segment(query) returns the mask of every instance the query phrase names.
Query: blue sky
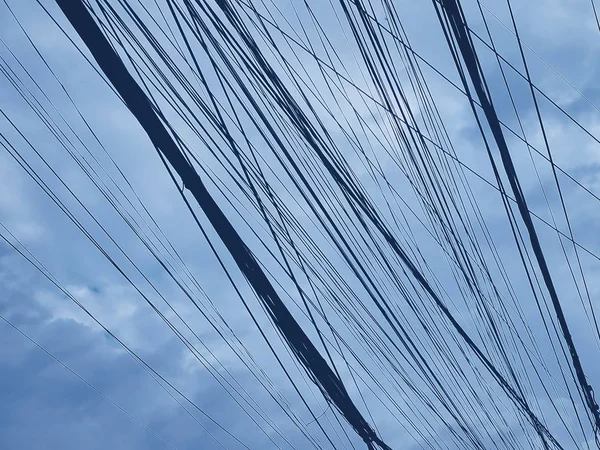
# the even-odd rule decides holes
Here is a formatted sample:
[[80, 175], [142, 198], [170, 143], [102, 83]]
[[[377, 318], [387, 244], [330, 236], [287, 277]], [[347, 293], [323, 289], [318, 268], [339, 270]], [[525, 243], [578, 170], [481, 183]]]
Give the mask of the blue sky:
[[[289, 448], [282, 436], [301, 448], [309, 445], [230, 348], [211, 327], [38, 117], [33, 113], [4, 75], [0, 75], [0, 107], [64, 180], [63, 186], [3, 115], [0, 129], [141, 291], [128, 282], [21, 169], [3, 148], [0, 152], [0, 218], [2, 235], [11, 233], [39, 259], [63, 286], [110, 330], [213, 419], [252, 448]], [[243, 448], [181, 397], [160, 383], [11, 247], [0, 242], [0, 313], [113, 401], [117, 407], [7, 324], [0, 320], [0, 419], [0, 449], [89, 449]], [[148, 221], [140, 229], [165, 235], [199, 285], [190, 288], [209, 315], [221, 314], [235, 333], [227, 336], [231, 346], [244, 344], [308, 432], [317, 436], [324, 449], [329, 447], [266, 346], [192, 218], [141, 127], [34, 0], [8, 0], [0, 6], [0, 62], [13, 68], [68, 135], [67, 123], [72, 124], [88, 147], [74, 147], [91, 166], [103, 169], [102, 180], [116, 180], [111, 192], [141, 211], [142, 202], [156, 223], [145, 212], [139, 216]], [[600, 94], [596, 85], [600, 36], [588, 0], [569, 2], [530, 0], [513, 5], [534, 83], [595, 136], [600, 136]], [[555, 163], [599, 196], [600, 145], [548, 102], [540, 102]], [[551, 359], [540, 321], [517, 258], [498, 193], [467, 172], [475, 197], [493, 236], [545, 361]], [[490, 181], [493, 175], [466, 99], [432, 71], [423, 69], [459, 159]], [[592, 385], [600, 385], [599, 347], [578, 298], [555, 232], [536, 221], [574, 337]], [[459, 80], [430, 2], [399, 1], [398, 5], [412, 48], [455, 82]], [[560, 230], [567, 232], [549, 165], [537, 155], [531, 158], [522, 142], [509, 135], [509, 144], [532, 211], [551, 222], [553, 213]], [[420, 250], [429, 264], [429, 274], [438, 281], [466, 329], [475, 332], [472, 312], [463, 301], [445, 256], [413, 216], [409, 218], [415, 237], [401, 236], [408, 248]], [[324, 255], [346, 276], [350, 286], [360, 293], [360, 286], [328, 240], [319, 234], [310, 212], [273, 175], [284, 173], [251, 125], [245, 122], [276, 190], [302, 226], [313, 235]], [[595, 198], [561, 176], [561, 184], [577, 242], [597, 254], [600, 244], [596, 229], [600, 215]], [[264, 237], [269, 235], [241, 206], [227, 204], [223, 195], [209, 182], [209, 187], [252, 248], [288, 292], [294, 288], [251, 232], [244, 218]], [[394, 448], [426, 448], [401, 427], [404, 419], [391, 416], [386, 403], [367, 393], [367, 404], [382, 436]], [[504, 1], [482, 3], [499, 18], [487, 17], [499, 52], [518, 68], [523, 68], [513, 35], [504, 27], [511, 22]], [[356, 63], [356, 47], [336, 23], [331, 4], [314, 5], [321, 20], [331, 24], [331, 38], [352, 79], [361, 80], [363, 67]], [[501, 119], [514, 128], [518, 126], [493, 55], [481, 45], [477, 46]], [[543, 149], [543, 142], [526, 83], [507, 69], [526, 134], [534, 148]], [[325, 108], [316, 109], [343, 150], [346, 159], [378, 206], [385, 205], [359, 155], [351, 150]], [[230, 259], [223, 261], [288, 368], [296, 367], [250, 290]], [[374, 147], [385, 173], [422, 220], [428, 220], [403, 174], [382, 148]], [[166, 108], [169, 119], [183, 138], [198, 150], [204, 165], [225, 178], [216, 158], [206, 151], [188, 125]], [[326, 429], [335, 419], [317, 390], [297, 368], [293, 377], [317, 415], [324, 411]], [[282, 42], [281, 51], [304, 73], [303, 80], [326, 92], [317, 66], [305, 53], [296, 61]], [[592, 301], [598, 306], [600, 261], [580, 252]], [[174, 335], [149, 306], [140, 291], [171, 319], [197, 347], [194, 356]], [[309, 24], [306, 10], [288, 1], [277, 4], [293, 24], [295, 14]], [[315, 341], [316, 336], [292, 293], [285, 301]], [[475, 3], [464, 1], [473, 30], [485, 36]], [[347, 90], [366, 123], [381, 123], [366, 110], [357, 91]], [[8, 4], [62, 85], [58, 83], [35, 51], [8, 8]], [[548, 426], [573, 449], [557, 419], [549, 412]], [[82, 207], [83, 203], [136, 265], [136, 269]], [[348, 102], [335, 103], [325, 94], [334, 115], [350, 111]], [[12, 54], [27, 68], [49, 100], [25, 77]], [[507, 398], [494, 386], [486, 398], [503, 406]], [[51, 1], [41, 1], [62, 24], [67, 24]], [[86, 127], [71, 101], [75, 103], [98, 138], [98, 142]], [[347, 371], [342, 371], [352, 396], [358, 396]], [[210, 228], [206, 229], [221, 255], [225, 251]], [[410, 415], [409, 396], [396, 395]], [[192, 326], [187, 330], [164, 300]], [[239, 394], [227, 394], [226, 383], [234, 384]], [[507, 412], [507, 427], [519, 428]], [[269, 417], [270, 425], [258, 417], [257, 409]], [[348, 440], [338, 435], [342, 448], [349, 447]], [[549, 374], [557, 376], [556, 368], [548, 364]], [[66, 184], [77, 194], [78, 201], [65, 188]], [[576, 446], [586, 448], [579, 434]], [[550, 410], [543, 400], [539, 410]], [[360, 448], [360, 439], [350, 438]], [[348, 342], [357, 344], [347, 332]]]

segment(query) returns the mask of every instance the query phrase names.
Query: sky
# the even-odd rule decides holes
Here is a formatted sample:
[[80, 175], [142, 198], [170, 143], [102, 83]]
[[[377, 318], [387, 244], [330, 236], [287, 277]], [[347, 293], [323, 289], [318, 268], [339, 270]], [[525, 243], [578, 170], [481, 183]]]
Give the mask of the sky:
[[[145, 133], [125, 106], [39, 4], [43, 5], [82, 50], [89, 55], [52, 0], [6, 0], [0, 4], [0, 129], [5, 143], [10, 142], [98, 244], [94, 244], [20, 166], [5, 145], [0, 151], [0, 233], [23, 252], [29, 251], [57, 282], [53, 284], [6, 241], [0, 241], [0, 352], [0, 449], [89, 449], [243, 448], [237, 437], [251, 449], [309, 447], [309, 442], [282, 412], [278, 399], [322, 448], [332, 448], [259, 333], [254, 318], [276, 350], [319, 422], [335, 436], [337, 449], [363, 445], [347, 425], [343, 437], [332, 410], [289, 353], [242, 276], [198, 208], [192, 206], [239, 292], [233, 287]], [[570, 119], [539, 94], [539, 105], [554, 163], [587, 189], [558, 174], [592, 304], [598, 305], [600, 269], [598, 232], [600, 184], [599, 176], [600, 94], [596, 86], [600, 33], [589, 0], [557, 1], [529, 0], [512, 4], [533, 84], [575, 120]], [[498, 192], [469, 170], [493, 183], [493, 174], [468, 99], [424, 63], [423, 72], [458, 158], [469, 169], [464, 172], [509, 277], [543, 361], [552, 361], [551, 351], [515, 247]], [[340, 79], [329, 78], [335, 86], [344, 86], [348, 98], [327, 89], [323, 70], [307, 52], [295, 54], [285, 40], [273, 30], [278, 49], [292, 64], [302, 85], [323, 94], [323, 105], [308, 95], [347, 163], [389, 222], [393, 218], [360, 153], [355, 151], [343, 131], [354, 130], [364, 144], [369, 140], [363, 124], [390, 126], [389, 118], [373, 115], [373, 102]], [[267, 230], [248, 200], [191, 127], [152, 89], [174, 129], [198, 153], [202, 166], [226, 182], [222, 184], [203, 174], [212, 194], [266, 268], [290, 309], [315, 343], [318, 339], [291, 281], [269, 251], [276, 250]], [[430, 220], [403, 171], [384, 148], [371, 140], [371, 152], [398, 193], [396, 207], [404, 213], [412, 234], [397, 229], [399, 240], [411, 251], [469, 332], [477, 336], [478, 324], [445, 254], [419, 222]], [[600, 385], [599, 343], [576, 293], [583, 280], [573, 283], [560, 242], [574, 265], [572, 245], [536, 219], [537, 228], [575, 341], [591, 385]], [[351, 289], [366, 298], [362, 288], [289, 181], [283, 168], [250, 120], [240, 111], [242, 127], [248, 134], [234, 133], [239, 142], [251, 141], [274, 190], [299, 224], [315, 241], [322, 257], [339, 271]], [[531, 212], [569, 234], [550, 164], [507, 131], [507, 139]], [[521, 125], [530, 144], [545, 154], [544, 141], [527, 83], [508, 67], [504, 66], [521, 122], [517, 120], [494, 55], [478, 41], [476, 45], [501, 120], [516, 131]], [[460, 80], [431, 2], [394, 1], [413, 51], [459, 86]], [[389, 412], [391, 402], [352, 384], [352, 377], [339, 356], [334, 357], [350, 393], [362, 409], [391, 448], [428, 448], [407, 425], [407, 419]], [[313, 2], [313, 13], [322, 22], [343, 72], [365, 90], [375, 91], [357, 57], [357, 48], [337, 4]], [[499, 55], [523, 72], [523, 66], [505, 1], [481, 2]], [[570, 439], [566, 431], [578, 429], [563, 388], [552, 392], [557, 405], [565, 408], [568, 424], [561, 424], [542, 395], [536, 410], [548, 412], [548, 426], [567, 448], [594, 448], [589, 431]], [[306, 25], [304, 38], [317, 43], [317, 34], [305, 7], [289, 0], [256, 6], [289, 29], [299, 31], [298, 22]], [[503, 426], [514, 431], [522, 448], [530, 448], [502, 391], [483, 373], [488, 385], [473, 388], [505, 414]], [[52, 134], [10, 81], [9, 67], [53, 119], [60, 134]], [[102, 181], [124, 211], [135, 212], [136, 228], [151, 236], [149, 249], [90, 178]], [[273, 48], [254, 31], [253, 35], [298, 102], [305, 105]], [[341, 335], [363, 358], [370, 357], [331, 306], [326, 307]], [[487, 35], [476, 2], [463, 2], [472, 31], [486, 40]], [[426, 408], [411, 410], [415, 393], [394, 391], [393, 396], [410, 417], [431, 414]], [[186, 289], [200, 305], [198, 309], [152, 253], [177, 266], [176, 277], [190, 283]], [[436, 448], [460, 449], [446, 430], [430, 419], [438, 439]], [[149, 366], [141, 364], [71, 300], [75, 299]], [[195, 345], [192, 353], [150, 306], [150, 302]], [[292, 157], [310, 166], [316, 157], [297, 141]], [[381, 367], [373, 365], [373, 373], [390, 392], [393, 384]], [[544, 376], [557, 381], [559, 369], [548, 362]], [[200, 86], [192, 71], [173, 55], [183, 73]], [[206, 81], [219, 94], [218, 81], [209, 67]], [[141, 2], [160, 21], [154, 0]], [[384, 18], [382, 5], [373, 3], [373, 14]], [[333, 205], [333, 214], [349, 214], [342, 205]], [[406, 87], [410, 76], [400, 69], [399, 79]], [[419, 110], [416, 98], [407, 90], [412, 109]], [[242, 345], [249, 351], [242, 360], [235, 355]], [[221, 326], [222, 335], [209, 324], [208, 317]], [[428, 321], [444, 323], [436, 311]], [[399, 294], [384, 280], [391, 298]], [[199, 56], [201, 67], [208, 67], [208, 58]], [[421, 331], [413, 329], [413, 337], [426, 339]], [[405, 367], [407, 375], [416, 375], [415, 367]], [[271, 398], [259, 382], [270, 384]], [[465, 417], [476, 426], [480, 417]], [[407, 323], [417, 323], [407, 311]], [[449, 338], [448, 348], [459, 349]], [[327, 53], [315, 44], [322, 57]]]

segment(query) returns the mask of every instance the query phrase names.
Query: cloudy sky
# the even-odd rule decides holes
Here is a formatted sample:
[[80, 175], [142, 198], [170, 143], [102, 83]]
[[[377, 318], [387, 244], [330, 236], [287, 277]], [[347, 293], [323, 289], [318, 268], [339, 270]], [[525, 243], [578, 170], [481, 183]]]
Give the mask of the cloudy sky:
[[[289, 352], [201, 210], [194, 206], [203, 234], [142, 128], [88, 60], [89, 54], [52, 0], [4, 0], [0, 5], [0, 235], [0, 374], [0, 449], [311, 448], [362, 448], [351, 427], [341, 424]], [[517, 119], [495, 56], [484, 43], [474, 40], [501, 120], [517, 134], [504, 130], [531, 211], [545, 222], [534, 218], [571, 331], [591, 386], [600, 386], [599, 341], [588, 315], [600, 292], [599, 234], [600, 94], [595, 82], [599, 74], [600, 33], [589, 0], [529, 0], [512, 5], [551, 151], [571, 225], [567, 226], [528, 83], [507, 64], [503, 66], [519, 115]], [[387, 221], [399, 220], [393, 231], [477, 343], [484, 341], [476, 311], [444, 246], [435, 242], [443, 237], [417, 192], [406, 155], [386, 146], [395, 123], [384, 113], [339, 3], [309, 2], [311, 9], [292, 1], [277, 0], [255, 6], [282, 30], [263, 22], [275, 41], [264, 40], [245, 2], [233, 2], [268, 60], [305, 111], [309, 111], [300, 94], [301, 85], [344, 160]], [[453, 85], [462, 86], [432, 2], [394, 1], [405, 41], [415, 51], [455, 153], [445, 164], [464, 176], [512, 287], [502, 285], [501, 271], [491, 270], [512, 317], [519, 308], [529, 328], [518, 328], [539, 359], [533, 364], [551, 389], [552, 404], [535, 383], [528, 395], [564, 448], [594, 448], [589, 427], [581, 432], [520, 260], [477, 124], [467, 98]], [[432, 448], [461, 449], [455, 438], [437, 421], [413, 391], [392, 390], [395, 382], [363, 345], [332, 303], [323, 309], [344, 340], [366, 361], [382, 385], [369, 390], [367, 372], [355, 361], [346, 368], [339, 352], [332, 356], [353, 399], [391, 448]], [[319, 340], [265, 224], [254, 205], [232, 181], [215, 148], [234, 156], [215, 130], [197, 133], [201, 125], [178, 116], [157, 87], [148, 86], [179, 136], [197, 154], [206, 185], [270, 275], [289, 308], [315, 344]], [[289, 176], [246, 113], [229, 107], [207, 57], [198, 50], [198, 61], [225, 112], [240, 111], [239, 123], [228, 115], [236, 140], [246, 155], [258, 155], [255, 162], [295, 222], [294, 237], [310, 235], [321, 254], [308, 254], [308, 262], [333, 266], [347, 285], [313, 291], [312, 300], [352, 291], [380, 318], [349, 266], [290, 181]], [[480, 369], [465, 368], [484, 404], [523, 448], [541, 448], [501, 389]], [[209, 98], [192, 66], [175, 53], [185, 42], [170, 43], [167, 29], [176, 30], [160, 0], [130, 1], [204, 99]], [[505, 1], [480, 2], [498, 53], [523, 74], [523, 64]], [[476, 358], [458, 351], [462, 347], [430, 301], [421, 299], [430, 324], [436, 324], [462, 367]], [[392, 52], [399, 77], [418, 125], [425, 121], [398, 46]], [[463, 2], [472, 31], [489, 44], [488, 34], [476, 1]], [[317, 168], [315, 155], [300, 141], [288, 140], [295, 161]], [[401, 369], [417, 388], [434, 397], [416, 367]], [[381, 271], [386, 298], [400, 298], [400, 291]], [[581, 270], [569, 240], [560, 239], [548, 223], [576, 239]], [[373, 2], [371, 13], [391, 27], [382, 2]], [[353, 214], [347, 206], [326, 204], [334, 216], [345, 218]], [[465, 412], [465, 421], [477, 427], [482, 423], [476, 406]], [[417, 325], [417, 316], [396, 301], [407, 325]], [[425, 333], [415, 326], [410, 335], [427, 348]], [[420, 295], [407, 273], [398, 269], [410, 287], [408, 297]], [[314, 174], [326, 182], [323, 193], [336, 192], [328, 175]], [[370, 248], [352, 227], [358, 249]], [[486, 249], [481, 257], [493, 266], [494, 254]], [[187, 347], [162, 318], [162, 314], [182, 335]], [[273, 345], [283, 365], [271, 354], [266, 339]], [[34, 172], [53, 198], [29, 175]], [[457, 382], [444, 379], [442, 384], [452, 390]], [[329, 443], [317, 423], [334, 437]], [[304, 278], [298, 283], [307, 291], [312, 287]], [[557, 404], [565, 423], [560, 421], [552, 406]], [[342, 73], [333, 75], [327, 60]], [[200, 136], [215, 138], [209, 146]], [[396, 404], [407, 416], [393, 412]], [[444, 366], [434, 368], [444, 378]], [[298, 244], [306, 254], [310, 245]], [[494, 430], [483, 442], [494, 440]]]

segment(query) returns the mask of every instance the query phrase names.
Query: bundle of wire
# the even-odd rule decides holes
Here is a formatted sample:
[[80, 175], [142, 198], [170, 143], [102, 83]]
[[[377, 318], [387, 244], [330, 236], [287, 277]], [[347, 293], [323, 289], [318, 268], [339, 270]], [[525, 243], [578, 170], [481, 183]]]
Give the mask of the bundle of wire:
[[[7, 41], [2, 43], [0, 70], [6, 84], [51, 137], [62, 158], [71, 160], [155, 262], [154, 273], [142, 266], [111, 231], [111, 225], [78, 195], [77, 184], [65, 178], [18, 120], [2, 109], [1, 147], [153, 311], [238, 408], [243, 418], [272, 448], [313, 448], [540, 449], [591, 448], [600, 436], [600, 413], [593, 395], [593, 361], [583, 357], [566, 309], [585, 312], [590, 346], [600, 343], [598, 320], [585, 273], [584, 258], [600, 261], [596, 253], [575, 238], [563, 184], [599, 201], [592, 190], [554, 162], [540, 104], [544, 102], [598, 145], [598, 138], [534, 83], [510, 1], [506, 2], [523, 69], [511, 63], [497, 50], [488, 20], [497, 20], [480, 1], [470, 13], [481, 18], [486, 36], [472, 29], [459, 0], [436, 0], [427, 5], [437, 21], [436, 37], [453, 66], [442, 70], [414, 49], [402, 22], [407, 20], [392, 1], [341, 0], [327, 3], [229, 0], [64, 0], [32, 2], [67, 39], [143, 131], [143, 152], [159, 161], [176, 188], [169, 201], [183, 204], [204, 242], [196, 251], [208, 265], [218, 268], [261, 342], [248, 344], [229, 323], [223, 302], [205, 291], [201, 275], [181, 255], [115, 157], [130, 150], [105, 143], [25, 27], [8, 0], [2, 6], [44, 66], [43, 74], [32, 72]], [[223, 448], [254, 448], [244, 435], [228, 428], [127, 344], [51, 273], [51, 262], [41, 262], [2, 224], [3, 241], [23, 256], [116, 342]], [[472, 138], [478, 157], [477, 168], [464, 161], [440, 112], [430, 80], [453, 92], [469, 107], [480, 135]], [[541, 184], [551, 218], [529, 208], [512, 144], [552, 172], [553, 186]], [[544, 145], [539, 149], [527, 139], [510, 84], [515, 78], [526, 84]], [[549, 240], [558, 245], [570, 276], [568, 290], [558, 288], [546, 249]], [[206, 333], [216, 336], [242, 369], [234, 371], [204, 342]], [[51, 79], [74, 115], [64, 116], [38, 78]], [[492, 224], [478, 191], [484, 189], [503, 213], [502, 226]], [[492, 97], [510, 103], [516, 126], [502, 120]], [[488, 83], [481, 53], [495, 63], [500, 75]], [[177, 294], [166, 292], [155, 283], [156, 269], [172, 283]], [[203, 321], [193, 320], [174, 295], [188, 303]], [[556, 217], [549, 203], [550, 189], [560, 198]], [[251, 390], [239, 377], [251, 379]]]

